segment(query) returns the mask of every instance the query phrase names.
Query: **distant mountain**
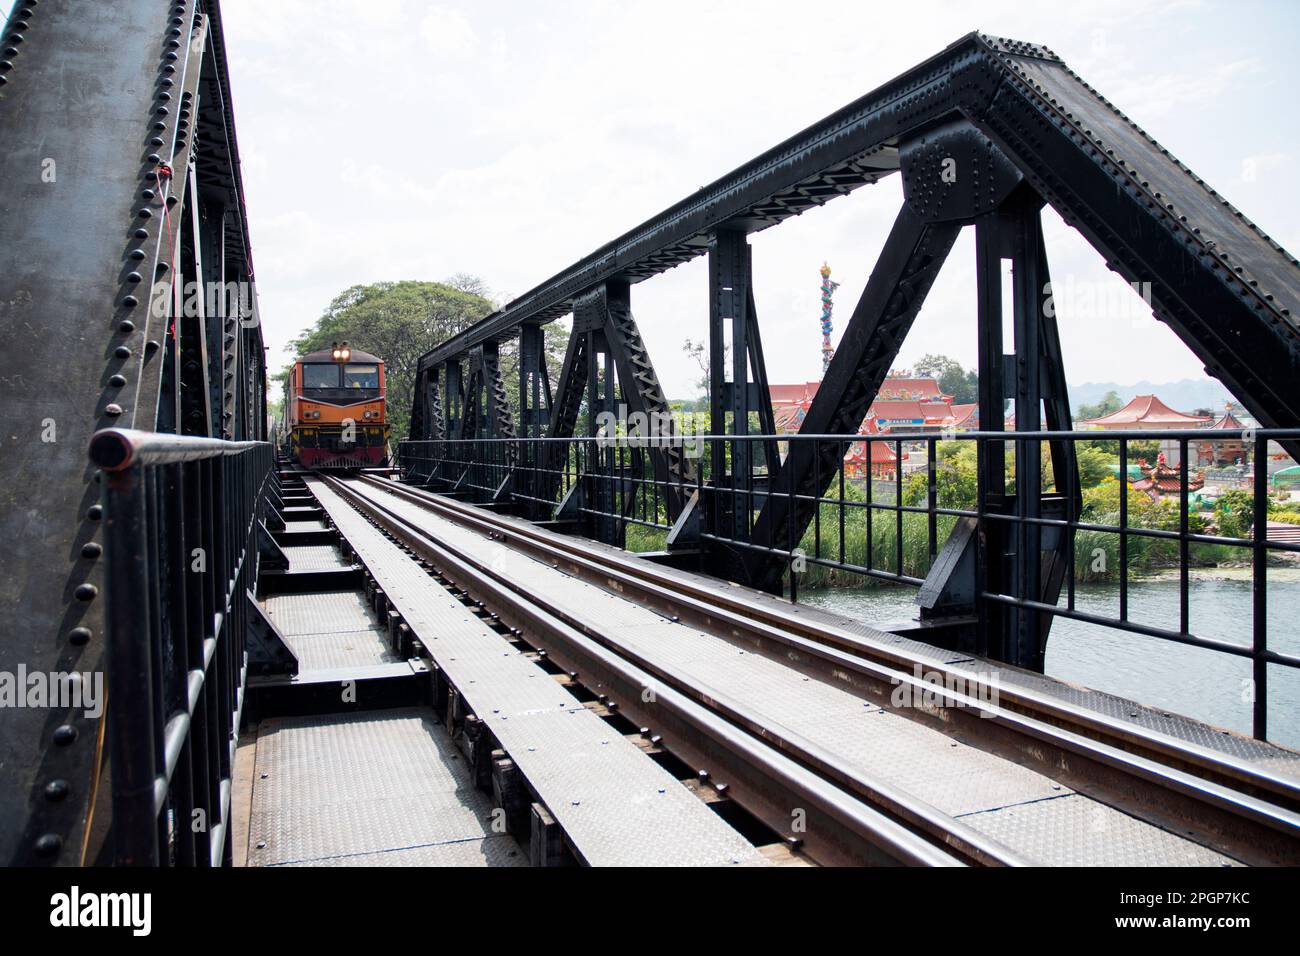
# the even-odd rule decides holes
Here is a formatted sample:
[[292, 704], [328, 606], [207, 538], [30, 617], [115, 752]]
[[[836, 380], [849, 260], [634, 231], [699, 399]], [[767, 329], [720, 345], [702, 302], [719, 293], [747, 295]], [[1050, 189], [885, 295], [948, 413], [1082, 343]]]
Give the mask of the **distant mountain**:
[[1076, 409], [1081, 405], [1095, 405], [1110, 391], [1116, 392], [1125, 404], [1137, 395], [1156, 394], [1164, 403], [1177, 410], [1187, 412], [1200, 408], [1222, 410], [1225, 401], [1232, 400], [1232, 396], [1221, 383], [1210, 379], [1184, 379], [1175, 382], [1155, 383], [1146, 380], [1133, 384], [1123, 385], [1111, 382], [1072, 384], [1067, 389], [1072, 408]]

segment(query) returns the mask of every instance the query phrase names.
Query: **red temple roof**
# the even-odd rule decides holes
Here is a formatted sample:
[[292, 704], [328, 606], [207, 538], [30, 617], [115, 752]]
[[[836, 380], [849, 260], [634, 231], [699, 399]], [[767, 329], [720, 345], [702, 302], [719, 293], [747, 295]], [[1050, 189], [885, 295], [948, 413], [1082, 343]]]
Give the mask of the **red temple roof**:
[[[879, 440], [870, 442], [871, 460], [873, 466], [879, 464], [893, 464], [899, 459], [894, 444], [887, 441]], [[845, 456], [845, 461], [857, 463], [865, 463], [867, 442], [854, 442]], [[874, 419], [869, 417], [862, 424], [859, 430], [859, 435], [873, 435], [881, 433]], [[902, 457], [905, 461], [908, 456], [905, 450]]]
[[1212, 420], [1208, 417], [1188, 415], [1173, 409], [1166, 405], [1155, 395], [1140, 395], [1131, 400], [1126, 406], [1108, 415], [1089, 420], [1085, 424], [1104, 426], [1121, 426], [1138, 424], [1179, 426], [1204, 424]]
[[1234, 416], [1229, 412], [1208, 427], [1212, 429], [1227, 430], [1237, 430], [1246, 427]]
[[961, 427], [966, 426], [972, 422], [972, 419], [977, 419], [978, 404], [972, 403], [970, 404], [955, 404], [951, 406], [951, 425], [954, 427]]
[[933, 378], [925, 377], [910, 378], [896, 377], [888, 377], [881, 384], [878, 394], [881, 399], [943, 401], [951, 396], [944, 396], [937, 381]]
[[871, 406], [868, 415], [878, 420], [914, 420], [920, 422], [925, 420], [926, 416], [919, 401], [884, 401], [876, 400]]
[[773, 405], [796, 405], [810, 403], [817, 391], [820, 383], [816, 382], [809, 383], [783, 384], [774, 384], [769, 386], [770, 397]]
[[[1153, 490], [1161, 494], [1175, 494], [1181, 491], [1180, 470], [1169, 466], [1162, 451], [1157, 457], [1157, 462], [1154, 467], [1144, 468], [1147, 476], [1132, 483], [1132, 487], [1136, 490], [1149, 492]], [[1204, 474], [1189, 471], [1187, 487], [1190, 492], [1201, 489], [1205, 484]]]

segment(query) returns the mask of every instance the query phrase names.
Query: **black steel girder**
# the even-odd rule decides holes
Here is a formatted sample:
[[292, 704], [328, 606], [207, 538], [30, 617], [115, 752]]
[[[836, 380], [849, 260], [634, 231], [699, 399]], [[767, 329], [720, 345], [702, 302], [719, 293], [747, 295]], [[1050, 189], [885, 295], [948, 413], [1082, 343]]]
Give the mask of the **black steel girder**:
[[[103, 674], [102, 552], [97, 474], [87, 461], [86, 446], [93, 431], [113, 424], [152, 430], [158, 420], [161, 373], [171, 314], [154, 303], [171, 295], [171, 241], [183, 221], [198, 209], [183, 187], [195, 142], [201, 152], [213, 132], [194, 115], [202, 102], [227, 141], [225, 173], [206, 184], [204, 169], [195, 173], [202, 199], [228, 209], [239, 242], [221, 253], [247, 265], [247, 235], [217, 2], [127, 0], [91, 5], [23, 2], [16, 4], [0, 44], [18, 51], [7, 56], [0, 92], [0, 317], [10, 345], [0, 353], [0, 379], [6, 390], [4, 453], [0, 455], [0, 531], [9, 545], [0, 561], [0, 612], [10, 624], [0, 639], [0, 672]], [[102, 718], [79, 709], [2, 708], [0, 715], [0, 864], [92, 863], [111, 820], [107, 801], [92, 801], [105, 769], [99, 743]], [[265, 437], [261, 332], [254, 326], [242, 332], [248, 348], [236, 385], [246, 412], [240, 437]], [[202, 370], [191, 364], [189, 381], [202, 388]], [[158, 174], [163, 163], [176, 172], [170, 182]], [[202, 409], [207, 396], [194, 395], [194, 409]]]
[[575, 296], [610, 278], [634, 283], [706, 252], [713, 232], [722, 227], [757, 231], [898, 169], [900, 147], [936, 125], [964, 119], [995, 142], [1036, 191], [1094, 244], [1115, 270], [1130, 281], [1151, 282], [1154, 309], [1263, 424], [1277, 426], [1300, 422], [1300, 332], [1294, 315], [1300, 304], [1300, 264], [1079, 78], [1046, 47], [972, 33], [901, 76], [834, 113], [616, 239], [425, 355], [421, 367], [437, 364], [486, 339], [504, 336], [524, 321], [549, 321], [571, 310]]
[[[758, 547], [788, 552], [801, 537], [814, 511], [814, 503], [797, 496], [820, 496], [841, 467], [844, 456], [952, 246], [961, 227], [956, 222], [927, 223], [906, 204], [900, 210], [879, 259], [850, 318], [834, 356], [801, 426], [801, 433], [812, 435], [845, 435], [844, 442], [821, 442], [815, 452], [809, 443], [792, 443], [779, 477], [754, 521], [751, 541]], [[730, 569], [755, 585], [779, 594], [787, 563], [765, 550], [750, 550], [743, 557], [744, 570]]]

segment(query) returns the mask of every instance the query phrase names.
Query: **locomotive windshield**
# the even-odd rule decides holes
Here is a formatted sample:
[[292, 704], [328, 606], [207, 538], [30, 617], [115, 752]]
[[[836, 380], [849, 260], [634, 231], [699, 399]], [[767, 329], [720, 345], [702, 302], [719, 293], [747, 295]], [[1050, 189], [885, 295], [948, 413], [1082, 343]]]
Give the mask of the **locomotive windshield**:
[[[303, 364], [303, 389], [327, 389], [340, 387], [340, 366], [333, 364]], [[378, 387], [376, 382], [374, 387]]]
[[344, 388], [379, 389], [379, 374], [377, 365], [370, 364], [368, 365], [347, 365], [344, 370], [343, 381]]

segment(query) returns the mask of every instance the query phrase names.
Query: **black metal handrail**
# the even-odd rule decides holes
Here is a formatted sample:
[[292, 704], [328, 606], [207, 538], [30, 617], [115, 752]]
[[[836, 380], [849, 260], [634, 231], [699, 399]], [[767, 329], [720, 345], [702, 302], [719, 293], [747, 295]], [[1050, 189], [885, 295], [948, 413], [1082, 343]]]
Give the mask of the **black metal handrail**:
[[234, 442], [109, 428], [91, 436], [90, 460], [102, 470], [105, 537], [108, 695], [107, 726], [112, 784], [112, 834], [115, 862], [120, 865], [222, 865], [231, 862], [230, 818], [232, 767], [246, 676], [244, 592], [257, 581], [257, 524], [275, 476], [272, 446], [258, 442]]
[[[787, 592], [796, 600], [800, 566], [813, 565], [893, 583], [921, 586], [947, 536], [940, 525], [973, 518], [981, 528], [1029, 526], [1070, 536], [1063, 592], [1057, 605], [984, 584], [979, 600], [1023, 612], [1046, 614], [1250, 659], [1255, 693], [1252, 718], [1255, 736], [1267, 736], [1268, 665], [1300, 668], [1300, 657], [1268, 648], [1266, 564], [1271, 556], [1300, 553], [1300, 543], [1268, 537], [1268, 469], [1242, 470], [1242, 483], [1250, 482], [1251, 508], [1246, 534], [1209, 534], [1193, 525], [1189, 494], [1189, 453], [1204, 443], [1240, 442], [1250, 462], [1266, 462], [1268, 442], [1300, 438], [1300, 429], [1233, 429], [914, 432], [867, 435], [678, 435], [670, 437], [617, 435], [567, 438], [429, 440], [400, 442], [398, 461], [406, 476], [436, 491], [452, 492], [475, 502], [508, 506], [535, 519], [579, 519], [587, 533], [624, 545], [631, 528], [657, 541], [672, 529], [667, 480], [656, 474], [651, 458], [656, 443], [685, 443], [699, 460], [692, 483], [678, 482], [677, 492], [695, 495], [702, 543], [741, 554], [768, 554], [787, 563]], [[1118, 450], [1118, 477], [1127, 476], [1132, 442], [1169, 441], [1178, 449], [1176, 511], [1165, 526], [1144, 526], [1129, 513], [1129, 490], [1119, 494], [1117, 516], [1086, 514], [1073, 495], [1060, 495], [1060, 512], [1031, 517], [981, 508], [982, 492], [975, 501], [941, 502], [938, 487], [946, 465], [936, 454], [943, 441], [974, 442], [981, 456], [987, 443], [1005, 442], [1014, 447], [1111, 442]], [[1249, 553], [1253, 577], [1251, 641], [1245, 644], [1193, 632], [1188, 608], [1193, 550], [1213, 544]], [[781, 474], [745, 484], [729, 474], [711, 475], [712, 448], [721, 443], [724, 463], [739, 443], [810, 444], [813, 462], [823, 444], [860, 449], [863, 478], [847, 477], [843, 466], [812, 490], [791, 487]], [[1164, 543], [1178, 572], [1179, 604], [1176, 627], [1160, 627], [1130, 619], [1128, 596], [1135, 549], [1144, 542]], [[1076, 606], [1075, 535], [1083, 532], [1112, 537], [1117, 544], [1119, 614], [1107, 615]], [[782, 542], [752, 540], [755, 517], [774, 495], [813, 510], [808, 532], [793, 528]], [[891, 447], [895, 461], [886, 480], [870, 478], [881, 446]], [[905, 531], [923, 540], [919, 562], [905, 560]], [[905, 450], [924, 463], [907, 475], [901, 464]], [[866, 554], [854, 560], [845, 543], [858, 539]], [[1011, 478], [995, 493], [1011, 499], [1015, 486]]]

